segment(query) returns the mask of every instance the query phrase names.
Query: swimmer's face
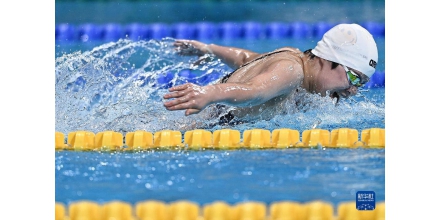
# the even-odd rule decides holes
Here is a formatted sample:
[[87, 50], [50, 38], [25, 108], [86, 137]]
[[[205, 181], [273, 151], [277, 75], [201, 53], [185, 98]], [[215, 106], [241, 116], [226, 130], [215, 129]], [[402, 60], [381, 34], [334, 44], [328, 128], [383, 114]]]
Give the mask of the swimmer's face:
[[360, 72], [350, 68], [347, 69], [359, 77], [358, 84], [354, 86], [352, 82], [351, 84], [349, 78], [350, 77], [345, 69], [342, 65], [338, 65], [337, 68], [331, 70], [326, 73], [323, 78], [321, 83], [322, 87], [321, 87], [319, 92], [322, 94], [328, 94], [332, 98], [336, 98], [337, 103], [341, 97], [346, 98], [357, 94], [358, 90], [358, 87], [362, 86], [369, 81], [368, 77]]
[[336, 103], [339, 102], [340, 97], [347, 98], [357, 94], [359, 86], [360, 87], [361, 87], [370, 80], [366, 75], [356, 70], [339, 65], [338, 68], [341, 67], [343, 68], [346, 74], [346, 84], [344, 88], [340, 87], [341, 88], [336, 88], [332, 90], [328, 90], [330, 91], [330, 97], [332, 98], [336, 98]]

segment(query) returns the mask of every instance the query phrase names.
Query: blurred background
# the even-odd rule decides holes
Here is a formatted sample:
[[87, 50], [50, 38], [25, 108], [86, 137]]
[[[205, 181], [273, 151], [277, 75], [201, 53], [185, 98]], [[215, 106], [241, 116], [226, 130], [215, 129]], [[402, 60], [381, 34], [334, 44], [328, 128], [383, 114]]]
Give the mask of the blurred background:
[[278, 0], [202, 0], [198, 1], [192, 0], [79, 0], [56, 0], [55, 11], [55, 19], [57, 24], [62, 23], [79, 24], [88, 22], [95, 23], [107, 23], [112, 22], [124, 24], [135, 22], [146, 23], [163, 22], [171, 24], [177, 22], [189, 22], [210, 21], [214, 22], [231, 21], [246, 21], [250, 20], [260, 22], [291, 22], [295, 21], [312, 22], [324, 21], [336, 23], [349, 21], [359, 23], [367, 21], [385, 23], [385, 0], [292, 0], [288, 1]]
[[277, 0], [209, 0], [195, 1], [185, 0], [181, 1], [171, 0], [154, 1], [150, 0], [56, 0], [55, 8], [56, 36], [57, 42], [69, 41], [78, 41], [89, 42], [98, 40], [113, 41], [126, 37], [139, 40], [160, 39], [164, 37], [183, 38], [191, 38], [203, 40], [208, 40], [237, 38], [258, 39], [276, 38], [281, 39], [292, 38], [320, 38], [322, 34], [337, 23], [358, 23], [365, 27], [376, 37], [385, 37], [385, 0], [355, 0], [351, 1], [339, 0], [314, 0], [310, 1], [302, 0], [285, 1]]
[[357, 23], [369, 30], [375, 39], [378, 48], [379, 58], [376, 70], [382, 72], [374, 76], [367, 87], [384, 85], [385, 56], [385, 0], [379, 0], [294, 0], [290, 1], [274, 0], [203, 0], [199, 1], [189, 0], [91, 0], [55, 0], [55, 53], [57, 57], [77, 51], [86, 51], [109, 42], [116, 42], [122, 39], [134, 41], [164, 40], [165, 38], [182, 39], [194, 39], [204, 42], [243, 48], [262, 53], [286, 46], [296, 47], [303, 51], [309, 49], [314, 48], [325, 32], [338, 23]]

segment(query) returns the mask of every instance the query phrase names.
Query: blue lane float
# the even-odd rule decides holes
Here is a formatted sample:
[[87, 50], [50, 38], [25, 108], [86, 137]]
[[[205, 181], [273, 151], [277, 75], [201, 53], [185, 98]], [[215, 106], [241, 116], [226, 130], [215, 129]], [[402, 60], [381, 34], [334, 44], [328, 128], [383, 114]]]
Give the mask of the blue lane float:
[[125, 30], [125, 29], [122, 25], [113, 23], [108, 23], [103, 26], [103, 39], [101, 40], [108, 42], [113, 41], [117, 41], [122, 38], [123, 38]]
[[78, 29], [79, 35], [79, 37], [82, 42], [93, 41], [97, 41], [102, 39], [103, 29], [101, 25], [91, 24], [93, 23], [88, 23], [86, 24], [80, 25]]
[[148, 39], [148, 27], [144, 24], [137, 23], [134, 23], [127, 25], [125, 29], [126, 36], [130, 39], [135, 41], [138, 40], [143, 40]]
[[193, 83], [198, 83], [197, 80], [197, 78], [200, 76], [196, 72], [189, 69], [185, 69], [183, 70], [182, 70], [177, 73], [178, 79], [176, 83], [176, 84]]
[[58, 41], [74, 41], [78, 40], [76, 36], [77, 30], [76, 31], [76, 26], [70, 24], [64, 23], [56, 26], [55, 34], [55, 39]]
[[372, 22], [364, 22], [360, 24], [366, 29], [375, 37], [384, 37], [385, 35], [385, 25], [384, 23]]
[[181, 23], [178, 23], [171, 25], [171, 36], [176, 39], [194, 39], [195, 37], [195, 28], [192, 24], [184, 22], [179, 22]]
[[170, 88], [174, 85], [172, 81], [174, 79], [175, 75], [175, 73], [171, 72], [168, 72], [158, 75], [157, 80], [156, 78], [157, 83], [153, 84], [156, 86], [160, 88], [162, 88], [166, 89]]
[[[228, 21], [219, 23], [207, 22], [203, 22], [191, 23], [181, 22], [173, 24], [157, 23], [147, 24], [133, 23], [124, 25], [112, 23], [98, 25], [89, 23], [85, 24], [75, 25], [64, 23], [56, 25], [55, 30], [56, 41], [60, 42], [81, 41], [79, 42], [98, 41], [116, 41], [122, 38], [128, 38], [134, 40], [145, 40], [154, 39], [158, 40], [167, 37], [171, 37], [179, 39], [214, 40], [246, 39], [247, 40], [270, 39], [303, 39], [312, 37], [317, 38], [321, 38], [325, 32], [334, 26], [334, 23], [324, 22], [311, 23], [299, 22], [276, 22], [262, 23], [253, 21], [239, 22]], [[372, 33], [373, 37], [385, 37], [385, 24], [376, 22], [364, 22], [360, 24]]]
[[195, 24], [196, 33], [195, 38], [201, 40], [208, 40], [215, 39], [217, 36], [218, 29], [216, 25], [214, 23], [208, 22], [199, 22]]
[[303, 22], [294, 22], [289, 25], [291, 37], [294, 39], [305, 39], [313, 36], [313, 30], [311, 26]]
[[250, 21], [244, 23], [244, 35], [243, 37], [247, 40], [253, 40], [263, 38], [264, 31], [263, 33], [263, 31], [264, 29], [262, 24], [257, 22]]
[[281, 39], [289, 37], [289, 26], [287, 23], [277, 22], [273, 22], [266, 25], [266, 34], [267, 38], [274, 39]]
[[161, 23], [154, 23], [149, 26], [150, 31], [150, 35], [149, 38], [152, 39], [159, 40], [163, 38], [171, 36], [171, 32], [170, 28], [167, 24]]
[[238, 39], [242, 38], [243, 34], [243, 25], [239, 23], [231, 22], [224, 22], [219, 24], [219, 28], [218, 29], [220, 38], [226, 40], [231, 40]]

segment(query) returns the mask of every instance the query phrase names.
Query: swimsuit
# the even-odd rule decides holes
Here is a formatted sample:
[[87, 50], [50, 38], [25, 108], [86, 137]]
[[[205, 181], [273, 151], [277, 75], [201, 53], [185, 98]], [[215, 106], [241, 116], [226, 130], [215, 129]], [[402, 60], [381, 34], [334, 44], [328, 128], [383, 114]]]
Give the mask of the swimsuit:
[[259, 57], [244, 64], [230, 73], [226, 75], [226, 76], [221, 79], [221, 83], [225, 83], [235, 72], [243, 67], [244, 67], [254, 62], [269, 56], [275, 54], [283, 52], [287, 52], [291, 50], [281, 50], [279, 51], [271, 52]]

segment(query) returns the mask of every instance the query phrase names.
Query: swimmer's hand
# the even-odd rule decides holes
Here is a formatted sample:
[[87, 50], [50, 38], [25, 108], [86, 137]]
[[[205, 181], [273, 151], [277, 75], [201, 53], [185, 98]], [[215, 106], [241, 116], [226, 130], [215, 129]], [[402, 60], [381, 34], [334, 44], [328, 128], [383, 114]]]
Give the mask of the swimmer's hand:
[[176, 86], [169, 89], [170, 93], [164, 95], [163, 98], [166, 99], [174, 99], [168, 101], [164, 103], [165, 108], [170, 111], [179, 110], [186, 110], [185, 113], [186, 116], [199, 113], [201, 111], [207, 106], [211, 103], [212, 97], [213, 89], [211, 85], [205, 86], [199, 86], [191, 83], [187, 83], [182, 85]]
[[209, 47], [209, 45], [195, 40], [176, 40], [173, 45], [178, 54], [183, 55], [191, 55], [202, 56], [206, 54], [212, 53], [212, 52]]

